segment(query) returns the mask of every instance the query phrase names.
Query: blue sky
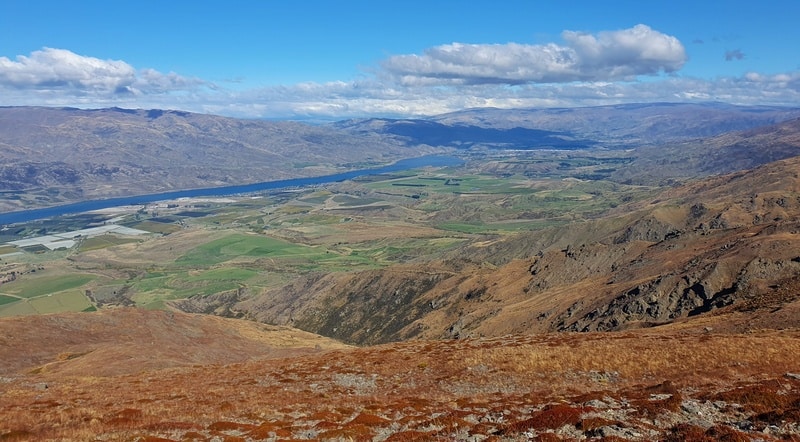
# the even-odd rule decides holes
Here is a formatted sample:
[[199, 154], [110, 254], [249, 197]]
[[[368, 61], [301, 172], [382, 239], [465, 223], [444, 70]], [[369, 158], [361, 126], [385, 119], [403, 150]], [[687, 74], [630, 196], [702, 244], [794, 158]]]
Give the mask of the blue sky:
[[253, 118], [343, 118], [363, 116], [421, 116], [480, 106], [510, 107], [542, 107], [595, 105], [649, 101], [722, 101], [739, 104], [800, 105], [800, 1], [500, 1], [291, 1], [66, 1], [6, 0], [0, 3], [0, 105], [33, 105], [95, 107], [167, 108]]

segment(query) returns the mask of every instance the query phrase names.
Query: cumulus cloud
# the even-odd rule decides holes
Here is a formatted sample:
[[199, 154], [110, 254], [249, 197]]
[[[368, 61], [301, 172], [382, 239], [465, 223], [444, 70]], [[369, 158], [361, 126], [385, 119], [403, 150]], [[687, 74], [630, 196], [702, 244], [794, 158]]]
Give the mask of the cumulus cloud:
[[800, 71], [791, 74], [766, 75], [751, 73], [741, 77], [726, 77], [707, 79], [672, 76], [655, 81], [627, 82], [580, 82], [512, 85], [482, 84], [436, 87], [388, 84], [377, 79], [349, 82], [315, 83], [238, 92], [235, 97], [222, 97], [212, 105], [204, 107], [203, 111], [243, 117], [280, 117], [330, 119], [377, 116], [392, 117], [420, 117], [479, 107], [516, 108], [589, 106], [646, 102], [699, 102], [718, 101], [744, 105], [783, 105], [796, 106], [800, 99]]
[[69, 95], [82, 96], [90, 95], [139, 94], [165, 93], [193, 88], [205, 83], [199, 80], [186, 78], [173, 73], [166, 74], [150, 69], [138, 71], [126, 62], [117, 60], [104, 60], [93, 57], [80, 55], [65, 49], [44, 48], [25, 56], [21, 55], [12, 60], [6, 57], [0, 57], [0, 88], [23, 90], [32, 90], [42, 93], [52, 92]]
[[101, 60], [97, 58], [81, 56], [64, 49], [45, 48], [25, 56], [19, 56], [13, 61], [5, 57], [0, 57], [0, 84], [21, 89], [38, 88], [46, 87], [51, 88], [74, 88], [88, 90], [108, 90], [113, 91], [130, 85], [135, 79], [135, 70], [125, 62], [110, 60]]
[[673, 72], [681, 68], [687, 59], [683, 46], [674, 38], [641, 25], [626, 30], [589, 34], [568, 31], [563, 34], [563, 44], [529, 45], [514, 44], [494, 45], [453, 44], [432, 48], [421, 55], [402, 55], [386, 59], [381, 70], [355, 79], [322, 83], [312, 82], [245, 90], [230, 90], [199, 79], [132, 66], [121, 60], [105, 60], [76, 54], [68, 50], [46, 48], [15, 59], [0, 57], [0, 94], [3, 105], [71, 106], [89, 108], [109, 107], [174, 109], [247, 118], [306, 118], [318, 120], [376, 116], [409, 117], [433, 115], [474, 107], [520, 108], [531, 107], [566, 107], [660, 101], [721, 101], [735, 104], [796, 105], [800, 102], [800, 72], [763, 74], [754, 72], [742, 76], [707, 79], [670, 75], [644, 81], [617, 81], [635, 79], [639, 76]]
[[739, 49], [735, 49], [733, 50], [729, 50], [725, 52], [725, 61], [741, 60], [745, 58], [745, 54]]
[[640, 24], [628, 29], [601, 32], [596, 35], [573, 31], [565, 31], [561, 34], [565, 44], [528, 45], [515, 43], [501, 44], [474, 44], [454, 43], [430, 48], [421, 55], [416, 54], [392, 56], [382, 63], [383, 70], [404, 85], [452, 84], [504, 84], [517, 85], [531, 83], [560, 83], [578, 81], [600, 81], [631, 80], [640, 75], [655, 75], [661, 72], [671, 73], [680, 69], [687, 60], [685, 48], [677, 38], [656, 31], [645, 25]]

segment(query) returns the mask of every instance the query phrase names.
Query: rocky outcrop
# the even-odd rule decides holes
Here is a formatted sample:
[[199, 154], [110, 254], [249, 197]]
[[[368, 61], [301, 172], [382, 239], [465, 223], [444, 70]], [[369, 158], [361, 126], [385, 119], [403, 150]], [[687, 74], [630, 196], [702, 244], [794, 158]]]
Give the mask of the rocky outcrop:
[[188, 313], [194, 313], [211, 314], [224, 317], [233, 318], [241, 318], [245, 316], [244, 312], [236, 309], [235, 305], [244, 299], [248, 296], [248, 291], [246, 287], [240, 287], [237, 289], [204, 296], [195, 296], [190, 298], [172, 301], [168, 304], [172, 307]]
[[314, 275], [298, 280], [287, 286], [263, 294], [256, 298], [236, 304], [236, 308], [246, 310], [249, 317], [264, 322], [291, 326], [306, 330], [316, 330], [320, 334], [358, 345], [376, 344], [414, 337], [416, 329], [410, 325], [440, 307], [432, 290], [451, 278], [462, 279], [466, 277], [443, 268], [408, 265], [379, 270], [373, 270], [344, 274]]

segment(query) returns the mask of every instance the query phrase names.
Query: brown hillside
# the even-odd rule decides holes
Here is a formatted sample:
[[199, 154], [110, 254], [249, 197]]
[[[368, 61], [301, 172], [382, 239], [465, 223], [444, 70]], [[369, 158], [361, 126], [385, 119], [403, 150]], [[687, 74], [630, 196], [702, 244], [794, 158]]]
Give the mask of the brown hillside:
[[[581, 331], [615, 330], [697, 320], [713, 312], [721, 326], [740, 331], [755, 327], [782, 328], [800, 325], [797, 283], [800, 278], [800, 156], [731, 175], [714, 177], [665, 191], [652, 200], [623, 207], [603, 218], [548, 230], [496, 238], [464, 247], [444, 261], [405, 264], [363, 272], [311, 276], [237, 304], [235, 309], [263, 322], [286, 324], [353, 343], [370, 344], [415, 338], [471, 337], [564, 330]], [[732, 314], [747, 305], [764, 311], [762, 320], [732, 320], [722, 314]], [[705, 318], [702, 327], [711, 326]]]
[[126, 308], [107, 310], [89, 314], [83, 313], [0, 318], [0, 347], [3, 355], [0, 359], [0, 373], [6, 376], [32, 372], [54, 375], [108, 376], [135, 373], [139, 371], [200, 364], [223, 364], [257, 359], [283, 357], [292, 354], [346, 347], [338, 342], [298, 330], [212, 316]]
[[637, 159], [629, 166], [616, 172], [613, 178], [618, 181], [644, 183], [665, 182], [675, 178], [684, 179], [751, 169], [765, 164], [800, 155], [800, 119], [795, 118], [781, 123], [743, 131], [730, 132], [704, 139], [684, 142], [680, 144], [643, 148], [636, 151]]
[[[795, 356], [800, 352], [800, 336], [796, 331], [762, 332], [746, 334], [682, 333], [642, 330], [619, 333], [556, 334], [479, 339], [405, 342], [361, 349], [346, 349], [224, 365], [195, 364], [155, 370], [166, 359], [184, 357], [177, 347], [126, 362], [128, 374], [105, 376], [94, 373], [73, 374], [46, 370], [0, 377], [0, 439], [17, 440], [258, 441], [325, 440], [335, 441], [458, 440], [484, 441], [569, 440], [645, 441], [650, 440], [797, 440], [800, 435], [800, 367]], [[123, 323], [143, 320], [140, 313], [125, 309], [114, 316]], [[239, 323], [198, 316], [197, 321], [211, 320], [219, 332], [219, 325], [234, 325], [238, 331]], [[39, 338], [26, 341], [31, 348], [51, 345]], [[163, 320], [144, 313], [147, 325]], [[162, 330], [165, 343], [173, 336], [170, 328]]]

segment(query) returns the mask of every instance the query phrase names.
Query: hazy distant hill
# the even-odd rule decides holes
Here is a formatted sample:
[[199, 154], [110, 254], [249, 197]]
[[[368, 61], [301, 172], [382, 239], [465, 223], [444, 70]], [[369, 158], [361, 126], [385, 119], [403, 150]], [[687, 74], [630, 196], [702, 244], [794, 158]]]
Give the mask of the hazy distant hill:
[[431, 120], [444, 125], [469, 125], [493, 129], [527, 128], [573, 134], [577, 138], [597, 141], [607, 148], [623, 147], [627, 148], [715, 136], [727, 132], [744, 130], [773, 124], [800, 117], [800, 108], [792, 108], [768, 106], [737, 106], [720, 103], [690, 104], [686, 103], [645, 103], [575, 108], [525, 109], [473, 109], [437, 116]]
[[445, 114], [426, 119], [381, 119], [349, 120], [337, 123], [337, 127], [359, 134], [378, 133], [395, 137], [399, 140], [411, 144], [445, 145], [455, 147], [470, 147], [474, 145], [502, 148], [527, 149], [570, 149], [594, 147], [617, 148], [633, 148], [714, 136], [727, 132], [743, 130], [772, 124], [800, 117], [800, 108], [760, 106], [736, 106], [719, 103], [694, 104], [676, 103], [648, 103], [574, 108], [549, 108], [515, 109], [479, 108]]
[[377, 135], [351, 135], [326, 126], [316, 126], [287, 121], [277, 122], [237, 119], [167, 110], [132, 110], [115, 108], [94, 110], [82, 110], [70, 108], [0, 107], [0, 191], [27, 191], [40, 193], [26, 201], [3, 198], [1, 210], [69, 201], [222, 185], [229, 185], [326, 174], [425, 154], [433, 149], [410, 149], [396, 143], [388, 142]]
[[[637, 174], [661, 179], [738, 170], [789, 156], [794, 145], [790, 134], [777, 134], [787, 142], [780, 146], [768, 129], [750, 134], [720, 136], [728, 131], [749, 130], [800, 117], [800, 108], [744, 107], [719, 104], [671, 104], [659, 103], [566, 109], [475, 109], [418, 120], [365, 119], [344, 121], [331, 125], [317, 126], [293, 122], [246, 120], [168, 110], [133, 110], [116, 108], [93, 110], [33, 107], [0, 107], [0, 209], [7, 211], [93, 199], [195, 188], [221, 186], [327, 174], [454, 148], [510, 149], [514, 150], [630, 149], [657, 146], [659, 150], [643, 150], [631, 155], [640, 158], [633, 171], [619, 169], [616, 179], [636, 181]], [[709, 136], [719, 137], [709, 141], [696, 141]]]
[[592, 148], [600, 143], [594, 140], [577, 138], [568, 131], [543, 130], [531, 127], [483, 127], [479, 125], [465, 123], [447, 124], [431, 120], [415, 119], [400, 120], [394, 119], [369, 119], [367, 120], [349, 120], [336, 123], [336, 127], [361, 135], [376, 134], [386, 135], [408, 145], [421, 145], [442, 146], [465, 149], [475, 147], [494, 149], [506, 149], [525, 150], [548, 149], [571, 150]]
[[618, 170], [613, 176], [614, 180], [641, 183], [655, 183], [668, 179], [683, 179], [712, 174], [725, 173], [749, 169], [771, 162], [800, 155], [800, 119], [794, 119], [782, 123], [741, 131], [730, 132], [713, 137], [660, 146], [643, 148], [636, 151], [636, 160], [626, 168]]

